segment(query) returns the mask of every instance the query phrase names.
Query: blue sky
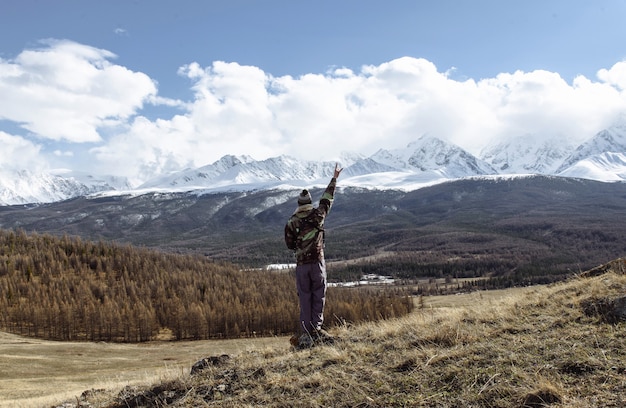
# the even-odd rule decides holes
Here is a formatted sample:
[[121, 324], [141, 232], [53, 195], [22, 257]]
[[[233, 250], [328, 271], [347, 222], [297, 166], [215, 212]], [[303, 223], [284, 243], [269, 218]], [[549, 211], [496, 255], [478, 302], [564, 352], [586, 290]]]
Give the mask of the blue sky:
[[211, 163], [226, 154], [249, 155], [257, 159], [286, 154], [305, 159], [335, 160], [343, 150], [369, 155], [381, 148], [400, 148], [426, 133], [448, 140], [477, 155], [484, 146], [513, 137], [538, 134], [575, 144], [590, 138], [626, 110], [626, 2], [620, 0], [434, 1], [306, 1], [86, 0], [3, 0], [0, 15], [0, 128], [0, 169], [70, 170], [126, 176], [137, 184], [159, 174]]

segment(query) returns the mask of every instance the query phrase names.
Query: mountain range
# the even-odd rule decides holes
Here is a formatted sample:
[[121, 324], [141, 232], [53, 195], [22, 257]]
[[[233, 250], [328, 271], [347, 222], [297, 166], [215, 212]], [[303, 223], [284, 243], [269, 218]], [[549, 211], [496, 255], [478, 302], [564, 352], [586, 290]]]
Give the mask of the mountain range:
[[[623, 255], [626, 226], [620, 221], [626, 210], [626, 126], [614, 126], [600, 132], [578, 147], [561, 142], [559, 137], [526, 136], [503, 141], [475, 154], [427, 134], [402, 149], [381, 149], [369, 157], [345, 153], [339, 160], [344, 167], [328, 227], [327, 255], [333, 279], [351, 281], [369, 272], [401, 279], [411, 276], [499, 277], [504, 285], [545, 283]], [[285, 222], [294, 212], [298, 190], [306, 185], [317, 200], [335, 169], [334, 162], [303, 161], [286, 155], [259, 161], [247, 156], [226, 156], [209, 165], [170, 174], [133, 187], [125, 179], [72, 173], [50, 175], [25, 172], [0, 173], [0, 228], [45, 234], [77, 236], [89, 240], [114, 241], [176, 253], [191, 253], [252, 268], [293, 262], [293, 254], [284, 247], [283, 236]]]
[[[348, 153], [342, 154], [341, 163], [344, 168], [341, 185], [373, 189], [410, 191], [447, 181], [472, 177], [491, 177], [535, 174], [613, 182], [626, 180], [626, 124], [617, 124], [600, 132], [579, 146], [563, 143], [563, 137], [539, 135], [526, 135], [501, 141], [484, 149], [476, 156], [458, 146], [427, 134], [401, 149], [390, 150], [381, 149], [369, 157]], [[132, 186], [123, 178], [108, 176], [96, 176], [74, 173], [56, 174], [0, 170], [0, 205], [48, 203], [84, 196], [138, 195], [153, 192], [193, 192], [197, 194], [216, 192], [251, 191], [269, 189], [290, 189], [325, 185], [332, 174], [334, 162], [303, 161], [289, 156], [279, 156], [259, 161], [247, 156], [228, 155], [209, 165], [187, 169], [153, 179], [139, 186]]]

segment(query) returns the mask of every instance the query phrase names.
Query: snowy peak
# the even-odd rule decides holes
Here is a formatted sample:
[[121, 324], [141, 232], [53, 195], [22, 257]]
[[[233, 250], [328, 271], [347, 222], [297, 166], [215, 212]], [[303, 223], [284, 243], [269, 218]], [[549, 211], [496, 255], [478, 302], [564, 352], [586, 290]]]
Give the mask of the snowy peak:
[[226, 172], [220, 175], [217, 180], [221, 183], [228, 184], [234, 180], [237, 184], [253, 184], [264, 183], [277, 184], [283, 181], [296, 180], [309, 181], [309, 182], [324, 178], [332, 177], [332, 171], [334, 163], [324, 162], [301, 161], [289, 156], [280, 156], [260, 161], [255, 161], [238, 165], [233, 167]]
[[605, 152], [603, 153], [591, 156], [579, 161], [562, 171], [558, 176], [566, 177], [581, 178], [606, 181], [626, 181], [626, 153], [621, 153]]
[[255, 161], [250, 156], [242, 156], [226, 155], [212, 164], [196, 168], [190, 168], [155, 178], [145, 183], [137, 188], [141, 190], [156, 188], [171, 189], [175, 189], [191, 187], [201, 187], [206, 186], [222, 174], [237, 166]]
[[132, 187], [128, 179], [124, 177], [113, 176], [109, 175], [101, 176], [95, 176], [87, 173], [75, 171], [52, 171], [51, 175], [75, 182], [77, 185], [81, 185], [90, 190], [96, 191], [119, 190], [130, 190]]
[[363, 158], [344, 168], [342, 172], [342, 177], [352, 177], [361, 176], [365, 175], [378, 173], [393, 172], [398, 170], [398, 169], [378, 162], [371, 158]]
[[195, 169], [188, 169], [152, 180], [139, 187], [140, 190], [151, 189], [180, 190], [225, 188], [229, 186], [255, 186], [255, 188], [268, 188], [279, 184], [284, 181], [297, 180], [301, 182], [311, 182], [332, 177], [334, 163], [324, 162], [301, 161], [289, 156], [281, 156], [260, 161], [256, 161], [248, 157], [226, 156], [212, 164]]
[[432, 136], [426, 135], [411, 143], [404, 149], [390, 151], [381, 149], [371, 157], [374, 161], [399, 170], [407, 170], [423, 172], [436, 172], [447, 178], [455, 178], [479, 175], [494, 174], [495, 170], [487, 163], [481, 160], [459, 147]]
[[548, 137], [541, 135], [525, 135], [522, 137], [517, 137], [509, 139], [488, 147], [484, 148], [480, 154], [481, 159], [487, 162], [500, 174], [553, 174], [561, 164], [565, 158], [573, 152], [574, 146], [562, 142], [563, 137], [559, 138], [555, 137]]
[[245, 155], [242, 156], [226, 155], [211, 165], [209, 166], [205, 166], [216, 170], [220, 172], [228, 171], [227, 170], [242, 164], [255, 162], [252, 157]]
[[593, 156], [608, 152], [619, 153], [626, 153], [626, 125], [620, 124], [607, 129], [603, 130], [596, 134], [593, 138], [579, 146], [571, 155], [564, 160], [561, 166], [557, 169], [557, 173], [562, 173], [568, 168], [583, 160], [587, 159]]
[[24, 170], [0, 170], [0, 205], [9, 205], [54, 202], [104, 191], [126, 188], [130, 188], [127, 179], [112, 177], [97, 178], [78, 173], [65, 173], [60, 175], [44, 172], [37, 173]]

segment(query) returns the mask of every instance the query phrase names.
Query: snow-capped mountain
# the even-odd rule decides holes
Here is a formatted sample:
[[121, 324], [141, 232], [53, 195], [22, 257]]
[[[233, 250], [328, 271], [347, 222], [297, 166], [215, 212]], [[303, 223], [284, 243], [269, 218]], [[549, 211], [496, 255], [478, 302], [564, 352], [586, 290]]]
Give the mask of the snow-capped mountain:
[[332, 177], [334, 163], [324, 162], [301, 161], [289, 156], [281, 156], [260, 161], [256, 161], [246, 156], [226, 156], [212, 164], [195, 169], [189, 169], [166, 176], [168, 177], [154, 179], [138, 187], [139, 190], [147, 190], [156, 189], [181, 191], [200, 188], [205, 189], [226, 189], [230, 186], [254, 186], [265, 188], [281, 184], [285, 181], [291, 181], [312, 182], [319, 179]]
[[626, 153], [621, 153], [605, 152], [603, 153], [587, 157], [566, 168], [558, 175], [564, 177], [581, 178], [611, 182], [623, 181], [626, 180]]
[[575, 146], [563, 142], [564, 137], [548, 137], [544, 135], [527, 135], [519, 137], [514, 137], [483, 149], [480, 154], [480, 158], [491, 165], [499, 174], [555, 174], [562, 162], [574, 151]]
[[84, 174], [76, 173], [53, 174], [46, 172], [32, 172], [25, 170], [0, 170], [0, 205], [7, 205], [37, 203], [54, 202], [104, 191], [128, 189], [129, 185], [126, 180], [114, 177], [95, 177]]
[[457, 146], [428, 135], [424, 135], [416, 141], [411, 143], [404, 149], [390, 151], [381, 149], [372, 156], [373, 160], [377, 162], [399, 170], [405, 170], [423, 172], [434, 172], [443, 177], [451, 179], [475, 175], [495, 174], [495, 170], [490, 165]]
[[583, 160], [605, 153], [626, 153], [626, 124], [620, 124], [607, 129], [603, 130], [598, 133], [592, 138], [578, 147], [572, 154], [563, 161], [561, 165], [556, 171], [556, 173], [563, 173], [570, 167]]
[[345, 168], [342, 173], [342, 177], [351, 177], [360, 176], [368, 174], [373, 174], [398, 171], [398, 169], [378, 162], [372, 158], [363, 158], [358, 160]]
[[127, 190], [132, 188], [128, 178], [109, 175], [101, 176], [95, 176], [84, 172], [63, 170], [54, 170], [51, 174], [67, 180], [70, 180], [90, 190], [96, 191], [117, 190]]
[[[470, 176], [492, 174], [496, 173], [490, 166], [459, 147], [430, 136], [423, 136], [403, 149], [391, 150], [380, 150], [371, 157], [365, 158], [355, 155], [343, 154], [345, 170], [342, 176], [342, 185], [351, 185], [374, 188], [401, 188], [405, 185], [425, 185], [438, 181]], [[325, 185], [332, 174], [335, 162], [318, 162], [298, 160], [289, 156], [281, 156], [259, 161], [255, 161], [248, 157], [226, 156], [215, 163], [195, 169], [189, 169], [153, 180], [140, 186], [138, 190], [151, 190], [186, 191], [194, 189], [214, 189], [270, 188], [280, 186]]]
[[[349, 153], [342, 153], [341, 160], [343, 168], [341, 185], [380, 189], [414, 190], [426, 186], [458, 178], [523, 174], [539, 174], [581, 178], [603, 181], [626, 181], [626, 124], [621, 123], [600, 132], [577, 148], [563, 143], [561, 138], [537, 135], [514, 138], [483, 149], [479, 158], [458, 146], [429, 135], [424, 135], [402, 149], [388, 150], [382, 148], [370, 157]], [[124, 178], [96, 177], [78, 173], [36, 174], [31, 172], [0, 170], [0, 205], [53, 202], [93, 194], [117, 195], [132, 192], [139, 194], [150, 191], [206, 192], [215, 191], [245, 191], [265, 189], [324, 186], [332, 175], [334, 162], [320, 162], [300, 160], [289, 156], [281, 156], [260, 160], [245, 156], [228, 155], [209, 165], [184, 170], [153, 179], [133, 190]]]

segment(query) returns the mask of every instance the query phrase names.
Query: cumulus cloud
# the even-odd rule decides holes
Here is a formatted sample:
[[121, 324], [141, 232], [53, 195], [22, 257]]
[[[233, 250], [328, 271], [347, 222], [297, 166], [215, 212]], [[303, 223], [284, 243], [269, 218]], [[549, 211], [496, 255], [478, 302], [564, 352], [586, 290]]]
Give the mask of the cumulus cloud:
[[17, 170], [29, 169], [34, 171], [45, 170], [45, 163], [40, 154], [40, 146], [19, 136], [15, 136], [2, 131], [0, 131], [0, 145], [3, 147], [0, 150], [0, 169]]
[[74, 142], [101, 142], [100, 131], [104, 128], [114, 127], [125, 123], [128, 118], [142, 108], [144, 101], [156, 94], [156, 85], [148, 76], [111, 63], [115, 55], [107, 51], [69, 41], [47, 40], [44, 48], [25, 50], [13, 60], [0, 60], [0, 93], [5, 101], [0, 108], [0, 118], [17, 123], [24, 129], [46, 139]]
[[595, 82], [580, 76], [570, 85], [556, 73], [544, 71], [504, 73], [494, 78], [458, 81], [441, 72], [428, 60], [405, 57], [375, 66], [364, 66], [359, 73], [341, 67], [323, 74], [310, 74], [295, 78], [290, 76], [274, 77], [257, 68], [234, 63], [216, 62], [209, 67], [202, 67], [195, 63], [182, 67], [178, 72], [193, 81], [194, 99], [189, 102], [187, 112], [171, 119], [152, 121], [138, 119], [127, 132], [114, 138], [105, 146], [95, 151], [102, 160], [121, 158], [120, 152], [126, 152], [124, 163], [135, 163], [128, 171], [142, 178], [187, 166], [198, 166], [209, 163], [226, 154], [247, 154], [259, 159], [286, 153], [304, 159], [335, 159], [342, 150], [370, 154], [381, 148], [401, 148], [426, 133], [450, 141], [476, 154], [488, 144], [503, 138], [531, 136], [550, 138], [564, 138], [570, 144], [580, 143], [610, 124], [611, 119], [626, 107], [623, 93], [614, 86], [623, 77], [618, 66]]
[[[246, 155], [259, 159], [285, 154], [312, 160], [336, 160], [344, 150], [369, 155], [381, 148], [400, 148], [427, 133], [456, 144], [477, 155], [486, 146], [503, 138], [532, 136], [565, 139], [570, 144], [581, 143], [611, 124], [620, 112], [626, 112], [626, 63], [620, 62], [591, 79], [581, 76], [569, 84], [557, 73], [545, 71], [502, 73], [493, 78], [457, 80], [425, 59], [406, 57], [375, 65], [363, 66], [358, 72], [342, 67], [318, 74], [275, 77], [256, 67], [217, 61], [206, 67], [194, 62], [181, 67], [177, 73], [191, 81], [192, 98], [187, 101], [174, 101], [157, 94], [155, 81], [142, 74], [111, 63], [114, 55], [106, 51], [70, 42], [51, 42], [48, 49], [25, 51], [13, 61], [0, 61], [0, 93], [8, 92], [16, 106], [1, 106], [0, 117], [17, 123], [39, 137], [76, 143], [89, 142], [94, 171], [129, 176], [136, 184], [163, 173], [209, 164], [227, 154]], [[176, 114], [155, 118], [141, 110], [144, 103], [176, 107]]]
[[619, 62], [614, 65], [609, 69], [603, 69], [598, 72], [599, 79], [610, 85], [614, 86], [621, 91], [626, 90], [626, 62]]

